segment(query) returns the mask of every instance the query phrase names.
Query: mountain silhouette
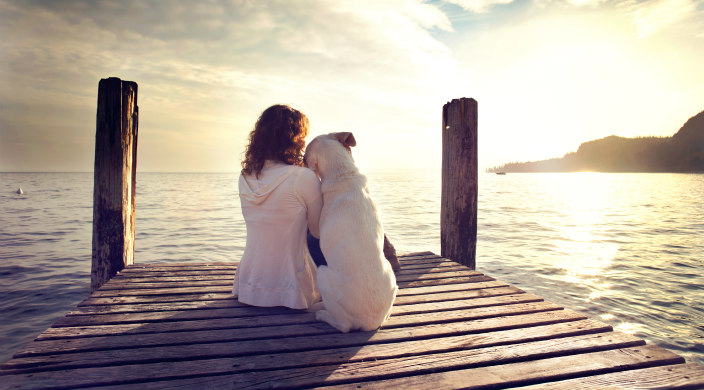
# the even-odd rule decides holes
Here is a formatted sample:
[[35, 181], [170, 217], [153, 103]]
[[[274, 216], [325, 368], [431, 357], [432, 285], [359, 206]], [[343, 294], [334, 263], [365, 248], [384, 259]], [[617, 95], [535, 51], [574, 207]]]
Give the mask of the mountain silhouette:
[[489, 169], [488, 172], [568, 172], [585, 171], [608, 172], [704, 172], [704, 110], [691, 118], [672, 137], [648, 137], [626, 138], [613, 135], [581, 144], [576, 152], [567, 153], [563, 157], [531, 162], [513, 162]]

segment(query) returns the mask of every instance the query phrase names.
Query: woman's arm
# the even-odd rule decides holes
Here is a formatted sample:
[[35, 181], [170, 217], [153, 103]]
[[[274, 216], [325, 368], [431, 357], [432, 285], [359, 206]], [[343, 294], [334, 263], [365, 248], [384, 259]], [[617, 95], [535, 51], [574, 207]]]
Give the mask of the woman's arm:
[[323, 201], [320, 181], [317, 176], [312, 170], [305, 168], [305, 171], [301, 174], [298, 185], [298, 191], [304, 202], [307, 209], [308, 228], [311, 234], [316, 238], [320, 238], [320, 230], [319, 221], [322, 210]]
[[322, 196], [320, 196], [309, 204], [307, 204], [308, 212], [308, 228], [313, 236], [316, 238], [320, 238], [320, 230], [319, 221], [323, 203]]

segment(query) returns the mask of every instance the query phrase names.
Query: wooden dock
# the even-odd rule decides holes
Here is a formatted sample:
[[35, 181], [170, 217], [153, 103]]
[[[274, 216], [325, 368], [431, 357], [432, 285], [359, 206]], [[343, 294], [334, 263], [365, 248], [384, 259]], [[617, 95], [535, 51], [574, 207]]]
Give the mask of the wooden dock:
[[526, 386], [531, 389], [631, 389], [662, 388], [695, 389], [704, 388], [704, 366], [685, 362], [682, 357], [630, 335], [614, 332], [610, 326], [559, 306], [439, 256], [426, 252], [401, 256], [403, 269], [398, 275], [399, 292], [391, 317], [379, 331], [342, 334], [324, 323], [316, 322], [313, 314], [284, 308], [258, 308], [240, 304], [230, 295], [236, 264], [135, 264], [125, 269], [0, 367], [0, 389], [53, 389], [78, 388], [123, 389], [223, 389], [288, 388], [401, 389], [509, 388]]

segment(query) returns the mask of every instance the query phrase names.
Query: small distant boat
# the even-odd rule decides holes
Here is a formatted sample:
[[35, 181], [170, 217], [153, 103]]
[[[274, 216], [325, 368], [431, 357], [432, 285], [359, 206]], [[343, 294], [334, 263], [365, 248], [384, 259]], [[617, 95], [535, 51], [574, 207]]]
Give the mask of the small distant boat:
[[506, 175], [506, 172], [494, 172], [498, 175]]
[[24, 192], [21, 187], [15, 192], [20, 195], [24, 194]]

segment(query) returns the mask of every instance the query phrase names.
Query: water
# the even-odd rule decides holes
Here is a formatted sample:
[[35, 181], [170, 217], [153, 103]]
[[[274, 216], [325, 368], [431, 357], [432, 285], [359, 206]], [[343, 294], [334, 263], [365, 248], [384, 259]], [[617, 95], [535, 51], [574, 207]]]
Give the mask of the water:
[[[636, 335], [695, 361], [704, 363], [704, 277], [700, 270], [704, 264], [704, 175], [563, 173], [559, 174], [480, 174], [477, 257], [478, 270], [550, 300], [611, 324], [615, 329]], [[92, 221], [92, 173], [0, 173], [0, 346], [0, 363], [8, 358], [89, 294]], [[245, 233], [237, 196], [236, 174], [187, 174], [139, 173], [137, 191], [136, 262], [180, 262], [237, 261], [243, 252]], [[439, 253], [440, 174], [435, 171], [377, 172], [368, 174], [371, 190], [380, 208], [386, 232], [400, 253], [427, 250]], [[24, 195], [14, 193], [21, 185]]]

